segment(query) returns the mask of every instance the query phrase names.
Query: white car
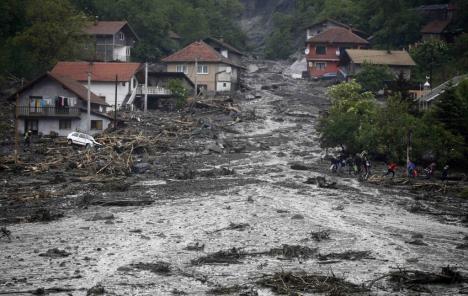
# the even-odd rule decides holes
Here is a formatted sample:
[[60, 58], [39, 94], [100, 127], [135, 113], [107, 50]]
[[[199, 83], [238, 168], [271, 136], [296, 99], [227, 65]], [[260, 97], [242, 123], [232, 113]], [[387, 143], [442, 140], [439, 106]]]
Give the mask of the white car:
[[99, 143], [91, 136], [83, 133], [77, 132], [72, 132], [67, 136], [67, 140], [68, 144], [72, 145], [73, 144], [81, 145], [87, 147], [101, 146], [103, 145]]

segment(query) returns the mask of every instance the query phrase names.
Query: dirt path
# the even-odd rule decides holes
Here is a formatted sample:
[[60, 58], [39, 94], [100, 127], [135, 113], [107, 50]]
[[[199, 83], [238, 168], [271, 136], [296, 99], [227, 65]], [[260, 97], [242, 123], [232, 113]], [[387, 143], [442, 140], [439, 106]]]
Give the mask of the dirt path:
[[[126, 207], [105, 207], [93, 206], [68, 213], [66, 217], [49, 223], [14, 224], [8, 227], [12, 234], [12, 241], [0, 240], [0, 293], [33, 291], [41, 287], [58, 295], [86, 295], [91, 286], [102, 285], [108, 295], [204, 295], [216, 287], [242, 286], [251, 291], [247, 295], [276, 295], [269, 290], [253, 284], [263, 275], [283, 271], [303, 271], [325, 275], [335, 275], [355, 284], [367, 283], [397, 268], [403, 268], [434, 272], [448, 265], [457, 267], [460, 272], [467, 273], [467, 250], [458, 247], [467, 243], [468, 228], [455, 217], [443, 219], [422, 213], [413, 213], [407, 209], [415, 200], [411, 195], [364, 185], [351, 178], [335, 178], [339, 189], [327, 189], [303, 183], [309, 178], [319, 176], [325, 164], [321, 163], [322, 153], [313, 126], [321, 107], [327, 104], [324, 86], [302, 81], [293, 81], [280, 75], [281, 64], [263, 64], [259, 72], [248, 75], [247, 81], [256, 97], [242, 100], [242, 110], [255, 109], [256, 120], [236, 124], [231, 127], [240, 133], [226, 133], [220, 136], [227, 143], [239, 143], [249, 147], [246, 152], [227, 154], [211, 154], [201, 170], [225, 167], [236, 171], [232, 175], [181, 180], [150, 178], [133, 186], [118, 196], [133, 197], [148, 196], [154, 202], [148, 206]], [[235, 261], [218, 264], [206, 264], [198, 259], [219, 251], [229, 251], [256, 254], [243, 256], [233, 255]], [[371, 291], [362, 295], [406, 295], [408, 290], [396, 291], [384, 279], [373, 285]], [[455, 295], [467, 290], [466, 284], [425, 287], [437, 295]], [[311, 252], [310, 256], [289, 256], [285, 252], [275, 253], [271, 249], [281, 249], [284, 244], [300, 246]], [[309, 164], [317, 169], [293, 170], [290, 164], [296, 161]], [[313, 234], [321, 231], [329, 236], [319, 241]], [[200, 161], [209, 157], [202, 154], [193, 156]], [[458, 201], [462, 209], [466, 209], [466, 203]], [[45, 253], [56, 247], [58, 252]]]

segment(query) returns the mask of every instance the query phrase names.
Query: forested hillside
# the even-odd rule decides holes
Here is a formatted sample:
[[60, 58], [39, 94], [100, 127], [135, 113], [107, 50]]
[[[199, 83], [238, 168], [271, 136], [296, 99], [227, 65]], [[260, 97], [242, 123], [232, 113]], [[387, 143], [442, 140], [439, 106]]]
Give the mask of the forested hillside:
[[298, 49], [295, 45], [304, 41], [305, 28], [309, 25], [327, 18], [331, 18], [350, 25], [367, 33], [371, 36], [374, 47], [381, 48], [401, 48], [420, 40], [420, 30], [423, 25], [423, 20], [414, 9], [421, 5], [451, 3], [455, 4], [459, 12], [457, 18], [458, 25], [466, 32], [468, 28], [468, 15], [462, 12], [468, 11], [468, 0], [456, 0], [452, 1], [446, 0], [372, 0], [289, 0], [295, 4], [292, 12], [278, 10], [273, 17], [274, 29], [266, 40], [265, 55], [270, 58], [286, 58]]
[[146, 0], [140, 1], [120, 0], [5, 0], [0, 2], [0, 82], [17, 78], [31, 79], [49, 69], [59, 60], [70, 60], [84, 58], [86, 53], [81, 45], [86, 40], [81, 31], [87, 22], [93, 21], [96, 17], [100, 20], [127, 20], [141, 39], [133, 53], [136, 60], [143, 61], [156, 61], [174, 50], [176, 46], [168, 34], [171, 29], [182, 37], [181, 44], [185, 44], [194, 40], [208, 36], [223, 36], [226, 40], [239, 47], [244, 47], [245, 37], [236, 22], [242, 12], [243, 6], [236, 0]]

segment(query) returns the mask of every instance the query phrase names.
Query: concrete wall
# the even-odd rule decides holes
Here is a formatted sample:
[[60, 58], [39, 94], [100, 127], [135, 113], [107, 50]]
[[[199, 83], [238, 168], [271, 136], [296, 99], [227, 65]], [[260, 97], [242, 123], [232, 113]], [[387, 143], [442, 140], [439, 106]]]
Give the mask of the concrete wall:
[[[208, 86], [208, 91], [210, 92], [223, 91], [221, 92], [230, 91], [237, 85], [239, 81], [239, 69], [226, 64], [220, 63], [198, 63], [208, 65], [208, 74], [197, 74], [197, 84], [200, 85], [204, 84]], [[176, 72], [177, 66], [183, 64], [187, 65], [188, 71], [187, 75], [192, 82], [195, 83], [195, 63], [169, 63], [167, 67], [167, 72]], [[231, 72], [227, 74], [226, 70], [229, 66], [231, 68]]]
[[40, 96], [45, 99], [50, 98], [54, 98], [57, 96], [62, 96], [70, 98], [74, 98], [75, 102], [79, 103], [77, 96], [73, 93], [64, 88], [61, 84], [58, 83], [54, 80], [48, 77], [47, 77], [42, 80], [38, 82], [32, 87], [21, 93], [20, 94], [19, 106], [29, 106], [30, 96]]
[[[38, 133], [44, 135], [48, 135], [52, 132], [55, 132], [59, 134], [59, 136], [67, 136], [70, 132], [74, 131], [78, 131], [87, 132], [87, 114], [84, 112], [81, 113], [81, 119], [71, 119], [71, 129], [59, 129], [59, 118], [38, 118]], [[109, 125], [111, 121], [109, 119], [91, 114], [91, 120], [103, 120], [103, 130], [93, 130], [89, 132], [93, 135], [99, 133], [106, 129]], [[25, 121], [28, 119], [21, 118], [18, 122], [18, 131], [22, 136], [25, 131]]]
[[167, 69], [168, 72], [177, 72], [176, 69], [177, 65], [186, 64], [188, 69], [188, 73], [186, 74], [194, 84], [196, 80], [198, 85], [207, 85], [207, 91], [216, 91], [216, 87], [215, 78], [216, 72], [218, 72], [218, 63], [199, 63], [199, 66], [203, 64], [208, 65], [208, 74], [197, 74], [195, 67], [195, 63], [186, 63], [180, 62], [182, 63], [169, 63]]
[[[106, 103], [112, 106], [110, 109], [113, 109], [115, 102], [115, 82], [91, 82], [91, 91], [96, 95], [105, 97]], [[118, 82], [117, 93], [117, 106], [119, 109], [125, 98], [129, 93], [130, 86], [130, 82]], [[87, 87], [87, 82], [81, 82], [83, 86]]]

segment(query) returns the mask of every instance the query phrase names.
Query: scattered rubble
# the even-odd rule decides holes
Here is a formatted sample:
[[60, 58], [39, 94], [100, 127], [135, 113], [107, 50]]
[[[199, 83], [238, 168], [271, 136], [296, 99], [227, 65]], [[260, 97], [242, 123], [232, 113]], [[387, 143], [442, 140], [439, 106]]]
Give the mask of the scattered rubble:
[[341, 253], [337, 253], [321, 254], [317, 255], [318, 260], [322, 261], [339, 260], [345, 260], [354, 261], [364, 259], [375, 259], [371, 257], [370, 256], [371, 252], [367, 251], [348, 251]]
[[331, 239], [330, 238], [330, 232], [326, 230], [319, 230], [321, 231], [311, 232], [310, 234], [313, 240], [317, 241], [318, 242], [325, 240]]
[[278, 294], [291, 295], [300, 295], [297, 293], [328, 293], [328, 295], [348, 295], [354, 293], [365, 292], [366, 289], [358, 285], [351, 283], [339, 278], [334, 275], [328, 276], [313, 274], [308, 274], [304, 272], [281, 272], [266, 276], [258, 281], [256, 282], [260, 285], [271, 289]]

